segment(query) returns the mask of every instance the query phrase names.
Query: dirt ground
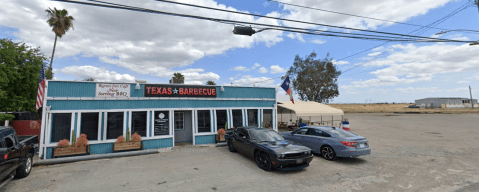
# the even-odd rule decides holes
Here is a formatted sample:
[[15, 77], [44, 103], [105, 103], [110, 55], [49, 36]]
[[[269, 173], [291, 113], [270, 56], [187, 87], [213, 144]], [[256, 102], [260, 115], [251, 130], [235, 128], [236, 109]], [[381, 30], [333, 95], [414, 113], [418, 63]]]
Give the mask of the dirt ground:
[[284, 191], [327, 191], [342, 192], [359, 191], [386, 192], [419, 191], [423, 192], [462, 191], [479, 191], [479, 148], [477, 144], [479, 140], [479, 114], [345, 114], [350, 121], [352, 132], [367, 137], [372, 149], [372, 155], [353, 159], [341, 158], [334, 161], [328, 161], [318, 156], [314, 158], [309, 167], [300, 171], [282, 172], [278, 171], [266, 172], [256, 167], [255, 162], [237, 153], [230, 153], [226, 147], [207, 147], [191, 146], [175, 147], [169, 152], [150, 155], [89, 161], [49, 166], [35, 167], [29, 177], [15, 180], [4, 187], [1, 191], [134, 191]]

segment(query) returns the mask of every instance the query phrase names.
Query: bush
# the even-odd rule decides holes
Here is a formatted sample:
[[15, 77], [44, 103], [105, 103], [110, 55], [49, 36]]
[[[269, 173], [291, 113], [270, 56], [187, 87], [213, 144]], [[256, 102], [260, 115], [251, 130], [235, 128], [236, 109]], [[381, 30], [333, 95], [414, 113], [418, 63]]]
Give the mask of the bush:
[[70, 146], [69, 141], [66, 139], [62, 139], [64, 140], [60, 140], [57, 145], [58, 148], [66, 148]]
[[10, 124], [11, 122], [15, 117], [15, 116], [11, 114], [1, 113], [0, 114], [0, 125], [4, 125], [5, 121], [8, 120], [9, 120]]
[[124, 137], [123, 136], [119, 136], [116, 141], [115, 143], [124, 143], [125, 141]]
[[141, 136], [137, 133], [135, 132], [131, 137], [130, 141], [133, 142], [141, 142]]
[[80, 137], [77, 138], [75, 145], [77, 147], [86, 147], [87, 143], [88, 145], [87, 135], [85, 134], [81, 134]]
[[225, 135], [225, 130], [222, 128], [218, 130], [218, 135]]

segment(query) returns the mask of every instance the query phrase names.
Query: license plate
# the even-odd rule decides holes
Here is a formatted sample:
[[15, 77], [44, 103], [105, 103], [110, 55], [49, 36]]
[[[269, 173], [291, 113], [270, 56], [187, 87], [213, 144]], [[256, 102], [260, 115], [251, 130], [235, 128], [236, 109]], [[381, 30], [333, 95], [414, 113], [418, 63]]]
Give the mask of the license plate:
[[296, 163], [299, 164], [303, 163], [303, 159], [298, 159], [297, 158]]
[[360, 148], [364, 148], [366, 146], [364, 144], [360, 144], [359, 146]]

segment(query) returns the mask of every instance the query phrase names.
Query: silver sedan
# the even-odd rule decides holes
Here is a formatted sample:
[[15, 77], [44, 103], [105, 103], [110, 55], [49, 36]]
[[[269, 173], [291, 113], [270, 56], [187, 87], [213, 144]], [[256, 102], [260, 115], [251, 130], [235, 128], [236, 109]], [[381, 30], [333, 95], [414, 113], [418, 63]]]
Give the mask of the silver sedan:
[[314, 153], [321, 154], [325, 159], [329, 160], [333, 160], [337, 157], [352, 157], [350, 158], [366, 155], [370, 155], [371, 151], [369, 144], [367, 139], [363, 137], [339, 128], [332, 127], [316, 126], [309, 126], [300, 128], [292, 132], [286, 132], [281, 134], [285, 139], [305, 146], [310, 148]]

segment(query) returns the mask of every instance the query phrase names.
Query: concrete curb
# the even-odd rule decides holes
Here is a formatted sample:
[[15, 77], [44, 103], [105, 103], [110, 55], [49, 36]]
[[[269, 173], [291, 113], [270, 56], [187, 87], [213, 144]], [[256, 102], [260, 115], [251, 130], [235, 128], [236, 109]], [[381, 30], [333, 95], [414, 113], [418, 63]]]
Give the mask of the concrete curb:
[[33, 166], [45, 165], [49, 165], [67, 163], [73, 162], [90, 160], [108, 158], [124, 157], [131, 156], [142, 155], [160, 153], [157, 149], [152, 149], [148, 150], [135, 151], [127, 152], [112, 153], [106, 154], [99, 154], [83, 156], [71, 157], [61, 158], [55, 159], [41, 160], [34, 162]]
[[227, 143], [219, 143], [214, 146], [216, 147], [220, 147], [227, 146]]

